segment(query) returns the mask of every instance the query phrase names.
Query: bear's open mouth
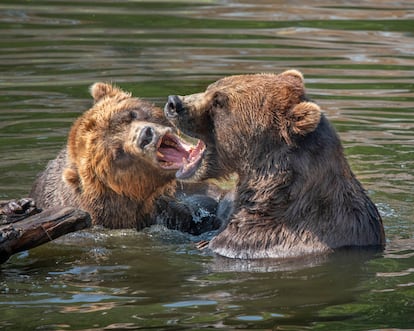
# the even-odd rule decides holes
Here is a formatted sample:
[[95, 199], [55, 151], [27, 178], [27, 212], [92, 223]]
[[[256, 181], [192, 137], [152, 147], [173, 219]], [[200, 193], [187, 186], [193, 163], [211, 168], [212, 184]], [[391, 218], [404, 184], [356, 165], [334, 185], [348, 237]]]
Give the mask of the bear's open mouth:
[[197, 145], [191, 145], [185, 142], [175, 135], [168, 133], [160, 137], [157, 148], [157, 160], [163, 169], [177, 170], [176, 177], [180, 179], [185, 179], [190, 177], [194, 174], [201, 162], [206, 146], [201, 140], [198, 140]]

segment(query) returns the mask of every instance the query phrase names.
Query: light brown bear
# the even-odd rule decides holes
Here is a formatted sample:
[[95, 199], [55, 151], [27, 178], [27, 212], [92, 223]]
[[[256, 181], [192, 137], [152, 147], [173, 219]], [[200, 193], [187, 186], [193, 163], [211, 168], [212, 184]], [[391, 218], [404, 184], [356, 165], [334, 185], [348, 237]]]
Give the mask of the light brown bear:
[[168, 227], [196, 234], [217, 228], [218, 224], [214, 214], [217, 202], [221, 192], [211, 185], [180, 185], [181, 192], [175, 193], [176, 187], [175, 172], [189, 164], [188, 160], [200, 158], [201, 145], [193, 146], [180, 139], [164, 116], [161, 109], [118, 88], [107, 83], [95, 83], [90, 89], [94, 102], [93, 107], [81, 115], [75, 122], [70, 131], [66, 147], [62, 149], [57, 158], [49, 162], [46, 169], [37, 179], [33, 186], [30, 196], [40, 208], [48, 208], [56, 206], [70, 206], [85, 210], [91, 214], [93, 224], [100, 225], [109, 228], [133, 228], [140, 229], [155, 223], [157, 216], [161, 216]]
[[234, 172], [238, 175], [234, 208], [223, 231], [210, 241], [209, 246], [215, 253], [232, 258], [283, 258], [315, 253], [329, 252], [340, 247], [359, 246], [383, 247], [385, 240], [383, 225], [379, 213], [352, 172], [344, 156], [340, 140], [318, 105], [306, 98], [303, 75], [294, 69], [278, 74], [262, 74], [231, 76], [221, 79], [207, 87], [206, 92], [185, 96], [170, 96], [164, 110], [167, 118], [184, 132], [203, 140], [207, 146], [203, 158], [183, 172], [177, 174], [179, 178], [193, 178], [200, 179], [225, 176]]

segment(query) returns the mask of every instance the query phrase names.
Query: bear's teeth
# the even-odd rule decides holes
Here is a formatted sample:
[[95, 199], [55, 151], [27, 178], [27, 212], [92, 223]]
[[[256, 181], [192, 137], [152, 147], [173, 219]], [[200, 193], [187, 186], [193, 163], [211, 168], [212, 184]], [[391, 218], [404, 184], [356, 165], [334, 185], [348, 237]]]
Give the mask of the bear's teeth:
[[170, 146], [176, 148], [177, 146], [177, 145], [174, 141], [170, 140], [166, 140], [162, 143], [168, 146]]
[[164, 155], [159, 151], [157, 151], [157, 157], [162, 158], [164, 158]]

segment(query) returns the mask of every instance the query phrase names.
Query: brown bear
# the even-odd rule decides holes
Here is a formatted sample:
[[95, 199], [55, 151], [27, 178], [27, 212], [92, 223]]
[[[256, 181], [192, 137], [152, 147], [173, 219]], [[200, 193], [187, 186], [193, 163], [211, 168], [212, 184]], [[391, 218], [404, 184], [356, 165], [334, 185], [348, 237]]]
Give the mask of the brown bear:
[[276, 258], [293, 257], [314, 253], [328, 252], [341, 247], [364, 246], [383, 247], [385, 239], [382, 221], [379, 213], [352, 172], [344, 156], [340, 139], [319, 106], [306, 97], [303, 75], [294, 69], [278, 74], [256, 74], [225, 77], [208, 86], [205, 92], [186, 96], [170, 96], [164, 110], [166, 117], [181, 130], [188, 134], [203, 140], [207, 146], [202, 159], [187, 167], [188, 171], [176, 173], [179, 178], [190, 178], [203, 179], [211, 177], [222, 177], [234, 172], [238, 174], [233, 211], [224, 230], [210, 241], [209, 246], [215, 253], [232, 258]]
[[48, 208], [58, 206], [70, 206], [85, 210], [90, 213], [94, 224], [110, 228], [135, 228], [140, 229], [155, 223], [157, 216], [162, 216], [167, 226], [195, 234], [216, 228], [217, 224], [214, 214], [221, 191], [211, 185], [179, 185], [180, 191], [176, 192], [175, 172], [188, 164], [190, 160], [200, 158], [203, 147], [201, 142], [196, 146], [187, 143], [175, 134], [172, 126], [165, 118], [161, 109], [118, 88], [107, 83], [95, 83], [90, 89], [94, 102], [93, 107], [81, 115], [75, 122], [70, 131], [66, 147], [62, 149], [57, 158], [49, 162], [44, 172], [40, 174], [33, 186], [30, 196], [40, 208]]

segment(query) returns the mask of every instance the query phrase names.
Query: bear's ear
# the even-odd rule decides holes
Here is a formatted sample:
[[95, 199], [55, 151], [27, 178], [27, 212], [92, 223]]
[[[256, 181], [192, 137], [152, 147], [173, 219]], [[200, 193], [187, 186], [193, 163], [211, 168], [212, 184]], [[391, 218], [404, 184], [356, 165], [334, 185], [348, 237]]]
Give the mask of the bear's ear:
[[281, 128], [280, 134], [288, 144], [292, 144], [291, 137], [295, 135], [299, 135], [303, 136], [315, 130], [320, 122], [321, 115], [321, 111], [320, 107], [316, 104], [312, 102], [301, 102], [288, 111], [286, 125]]
[[293, 134], [304, 135], [315, 130], [319, 123], [321, 116], [321, 112], [320, 107], [316, 104], [312, 102], [301, 102], [294, 107], [290, 112], [291, 126], [290, 128]]
[[297, 79], [299, 79], [301, 84], [305, 83], [304, 82], [304, 78], [303, 74], [299, 71], [294, 69], [289, 69], [291, 70], [287, 70], [281, 73], [279, 76], [287, 77], [291, 77]]
[[91, 95], [93, 98], [95, 103], [102, 99], [104, 97], [108, 96], [113, 97], [111, 96], [121, 95], [127, 97], [131, 96], [130, 95], [130, 94], [125, 92], [119, 88], [110, 84], [101, 82], [97, 82], [90, 86], [90, 91]]

